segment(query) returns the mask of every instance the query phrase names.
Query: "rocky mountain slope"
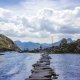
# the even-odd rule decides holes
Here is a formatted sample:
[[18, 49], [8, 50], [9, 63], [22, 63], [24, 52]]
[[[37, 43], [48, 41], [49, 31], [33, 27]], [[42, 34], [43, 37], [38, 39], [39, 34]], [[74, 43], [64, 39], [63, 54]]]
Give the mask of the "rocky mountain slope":
[[0, 51], [21, 51], [19, 47], [17, 47], [17, 45], [10, 39], [4, 35], [2, 34], [0, 34]]
[[63, 38], [61, 41], [59, 46], [55, 46], [44, 49], [45, 50], [48, 52], [57, 53], [80, 53], [80, 39], [77, 40], [69, 43], [67, 40], [68, 39]]
[[[53, 42], [53, 46], [59, 46], [62, 40], [59, 41], [54, 43]], [[65, 39], [67, 40], [67, 43], [70, 43], [74, 41], [70, 38]]]

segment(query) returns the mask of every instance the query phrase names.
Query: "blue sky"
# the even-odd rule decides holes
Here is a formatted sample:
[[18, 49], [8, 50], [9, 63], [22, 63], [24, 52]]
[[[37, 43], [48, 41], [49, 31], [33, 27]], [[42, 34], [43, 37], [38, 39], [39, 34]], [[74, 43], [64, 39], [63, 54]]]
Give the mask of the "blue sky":
[[14, 40], [28, 41], [44, 43], [45, 42], [51, 42], [51, 36], [55, 37], [54, 38], [54, 42], [59, 40], [64, 37], [66, 38], [70, 37], [74, 39], [75, 39], [79, 38], [80, 30], [80, 0], [0, 0], [0, 33], [7, 35], [9, 37]]
[[[29, 4], [30, 6], [30, 3], [34, 3], [38, 2], [38, 4], [42, 3], [46, 2], [45, 3], [49, 4], [47, 3], [52, 3], [52, 4], [57, 6], [58, 7], [69, 8], [73, 8], [80, 5], [80, 0], [0, 0], [0, 6], [3, 7], [7, 7], [18, 6], [22, 3], [25, 2]], [[45, 5], [46, 4], [44, 4], [44, 5]]]
[[13, 6], [18, 5], [25, 0], [0, 0], [0, 6], [3, 7], [9, 7]]

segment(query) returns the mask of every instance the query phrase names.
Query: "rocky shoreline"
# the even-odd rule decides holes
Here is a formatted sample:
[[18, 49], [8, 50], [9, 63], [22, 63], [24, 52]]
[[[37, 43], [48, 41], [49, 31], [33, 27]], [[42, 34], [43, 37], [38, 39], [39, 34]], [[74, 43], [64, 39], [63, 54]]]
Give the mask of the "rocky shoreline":
[[36, 62], [38, 63], [34, 64], [33, 65], [33, 70], [31, 70], [32, 74], [29, 76], [30, 77], [24, 80], [53, 80], [58, 78], [58, 76], [55, 72], [50, 66], [50, 62], [51, 56], [50, 58], [49, 54], [42, 54], [40, 60]]

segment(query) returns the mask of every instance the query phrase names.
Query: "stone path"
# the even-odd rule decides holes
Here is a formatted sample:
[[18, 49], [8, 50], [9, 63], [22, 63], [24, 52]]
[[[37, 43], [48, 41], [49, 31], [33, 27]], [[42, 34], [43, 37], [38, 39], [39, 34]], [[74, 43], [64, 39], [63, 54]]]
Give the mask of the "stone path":
[[50, 66], [50, 61], [51, 57], [47, 54], [42, 54], [41, 59], [39, 61], [38, 60], [36, 64], [33, 64], [33, 70], [31, 70], [32, 74], [29, 76], [30, 77], [24, 80], [54, 80], [58, 78], [57, 76], [58, 76], [55, 72]]

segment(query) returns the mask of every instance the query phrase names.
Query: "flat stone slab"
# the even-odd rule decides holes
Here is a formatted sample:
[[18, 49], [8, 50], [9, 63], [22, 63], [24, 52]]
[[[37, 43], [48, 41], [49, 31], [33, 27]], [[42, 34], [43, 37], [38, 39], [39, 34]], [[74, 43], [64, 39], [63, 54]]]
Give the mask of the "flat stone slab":
[[31, 70], [33, 74], [33, 71], [35, 73], [47, 71], [53, 74], [54, 74], [52, 70], [51, 69], [43, 70], [39, 69], [41, 70], [37, 69], [33, 69], [35, 70]]
[[53, 80], [49, 78], [27, 78], [29, 79], [25, 79], [28, 80]]
[[35, 78], [40, 77], [38, 78], [42, 77], [41, 78], [48, 76], [51, 76], [53, 74], [51, 72], [47, 71], [42, 71], [44, 72], [40, 72], [34, 73], [30, 76], [33, 77], [37, 77]]
[[52, 69], [48, 66], [42, 66], [38, 67], [34, 67], [34, 69], [43, 70], [50, 69], [50, 70]]
[[36, 64], [41, 64], [50, 65], [50, 61], [46, 62], [42, 61], [44, 62], [39, 61], [38, 60]]
[[31, 65], [34, 67], [45, 66], [47, 66], [51, 64], [48, 62], [42, 62], [44, 63], [39, 62], [38, 63]]
[[49, 67], [49, 65], [43, 64], [39, 63], [41, 64], [34, 64], [33, 67]]
[[46, 59], [40, 59], [40, 62], [50, 62], [50, 60]]

